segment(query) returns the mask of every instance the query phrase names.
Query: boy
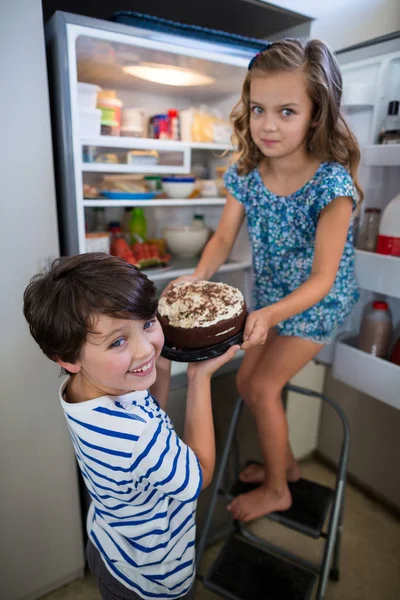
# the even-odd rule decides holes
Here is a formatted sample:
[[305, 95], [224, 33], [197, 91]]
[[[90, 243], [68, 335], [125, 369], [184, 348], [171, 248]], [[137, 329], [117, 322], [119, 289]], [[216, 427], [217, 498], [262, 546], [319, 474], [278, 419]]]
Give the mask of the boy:
[[[187, 405], [183, 441], [178, 438], [168, 417], [162, 409], [167, 400], [169, 377], [169, 362], [159, 357], [165, 339], [156, 317], [157, 303], [154, 284], [136, 268], [118, 258], [98, 253], [90, 253], [56, 260], [47, 274], [34, 277], [24, 293], [24, 314], [29, 324], [31, 333], [45, 354], [63, 368], [68, 375], [60, 389], [60, 401], [66, 417], [79, 466], [92, 500], [87, 519], [88, 537], [87, 556], [89, 566], [97, 580], [103, 600], [174, 599], [187, 597], [195, 576], [195, 516], [197, 496], [211, 481], [215, 459], [215, 444], [211, 406], [210, 381], [212, 373], [233, 357], [239, 347], [233, 347], [224, 355], [213, 360], [189, 364]], [[163, 372], [156, 382], [156, 374], [159, 367]]]

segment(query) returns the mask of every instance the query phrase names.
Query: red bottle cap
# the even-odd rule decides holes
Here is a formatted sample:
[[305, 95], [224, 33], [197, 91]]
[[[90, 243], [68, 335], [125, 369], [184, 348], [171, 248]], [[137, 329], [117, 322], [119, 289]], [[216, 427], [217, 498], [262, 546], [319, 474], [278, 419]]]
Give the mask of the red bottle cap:
[[378, 310], [386, 310], [388, 309], [388, 305], [386, 302], [382, 301], [374, 301], [372, 305], [373, 309]]

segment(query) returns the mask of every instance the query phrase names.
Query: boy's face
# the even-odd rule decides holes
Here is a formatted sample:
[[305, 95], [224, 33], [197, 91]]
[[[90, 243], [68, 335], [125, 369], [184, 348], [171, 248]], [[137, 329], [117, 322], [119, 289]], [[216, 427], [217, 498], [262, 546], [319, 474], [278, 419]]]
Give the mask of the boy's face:
[[71, 370], [84, 380], [85, 391], [88, 397], [97, 397], [101, 395], [120, 395], [136, 390], [145, 390], [154, 384], [156, 377], [156, 368], [155, 363], [161, 352], [164, 342], [164, 336], [160, 325], [156, 317], [148, 321], [120, 319], [100, 314], [83, 347], [80, 357]]

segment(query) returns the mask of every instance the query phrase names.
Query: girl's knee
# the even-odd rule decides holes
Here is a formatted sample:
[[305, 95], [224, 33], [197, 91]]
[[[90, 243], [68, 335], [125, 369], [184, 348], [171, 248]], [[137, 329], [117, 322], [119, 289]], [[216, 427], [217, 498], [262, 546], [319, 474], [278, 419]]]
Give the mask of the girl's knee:
[[282, 391], [282, 386], [276, 381], [270, 378], [256, 377], [252, 377], [248, 383], [248, 389], [249, 401], [253, 404], [257, 404], [266, 402], [270, 403], [280, 399]]

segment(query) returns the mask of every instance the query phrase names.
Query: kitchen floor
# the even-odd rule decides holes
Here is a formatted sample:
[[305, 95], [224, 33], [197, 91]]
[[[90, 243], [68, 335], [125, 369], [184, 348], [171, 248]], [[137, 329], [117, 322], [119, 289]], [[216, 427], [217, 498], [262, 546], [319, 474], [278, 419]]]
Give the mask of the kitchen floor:
[[[329, 582], [325, 600], [400, 600], [400, 519], [377, 502], [369, 498], [349, 483], [346, 493], [345, 515], [341, 566], [342, 564], [340, 583]], [[318, 560], [322, 547], [321, 543], [284, 528], [266, 519], [261, 519], [253, 524], [251, 528], [253, 532], [265, 537], [281, 546], [292, 550], [311, 560]], [[44, 596], [42, 600], [101, 600], [94, 580], [89, 573], [83, 580], [74, 582], [50, 594]], [[327, 485], [333, 485], [334, 473], [314, 459], [303, 464], [303, 476]], [[198, 582], [196, 591], [195, 600], [216, 600], [220, 597], [205, 589]], [[202, 567], [208, 566], [220, 548], [215, 545], [206, 552]]]

